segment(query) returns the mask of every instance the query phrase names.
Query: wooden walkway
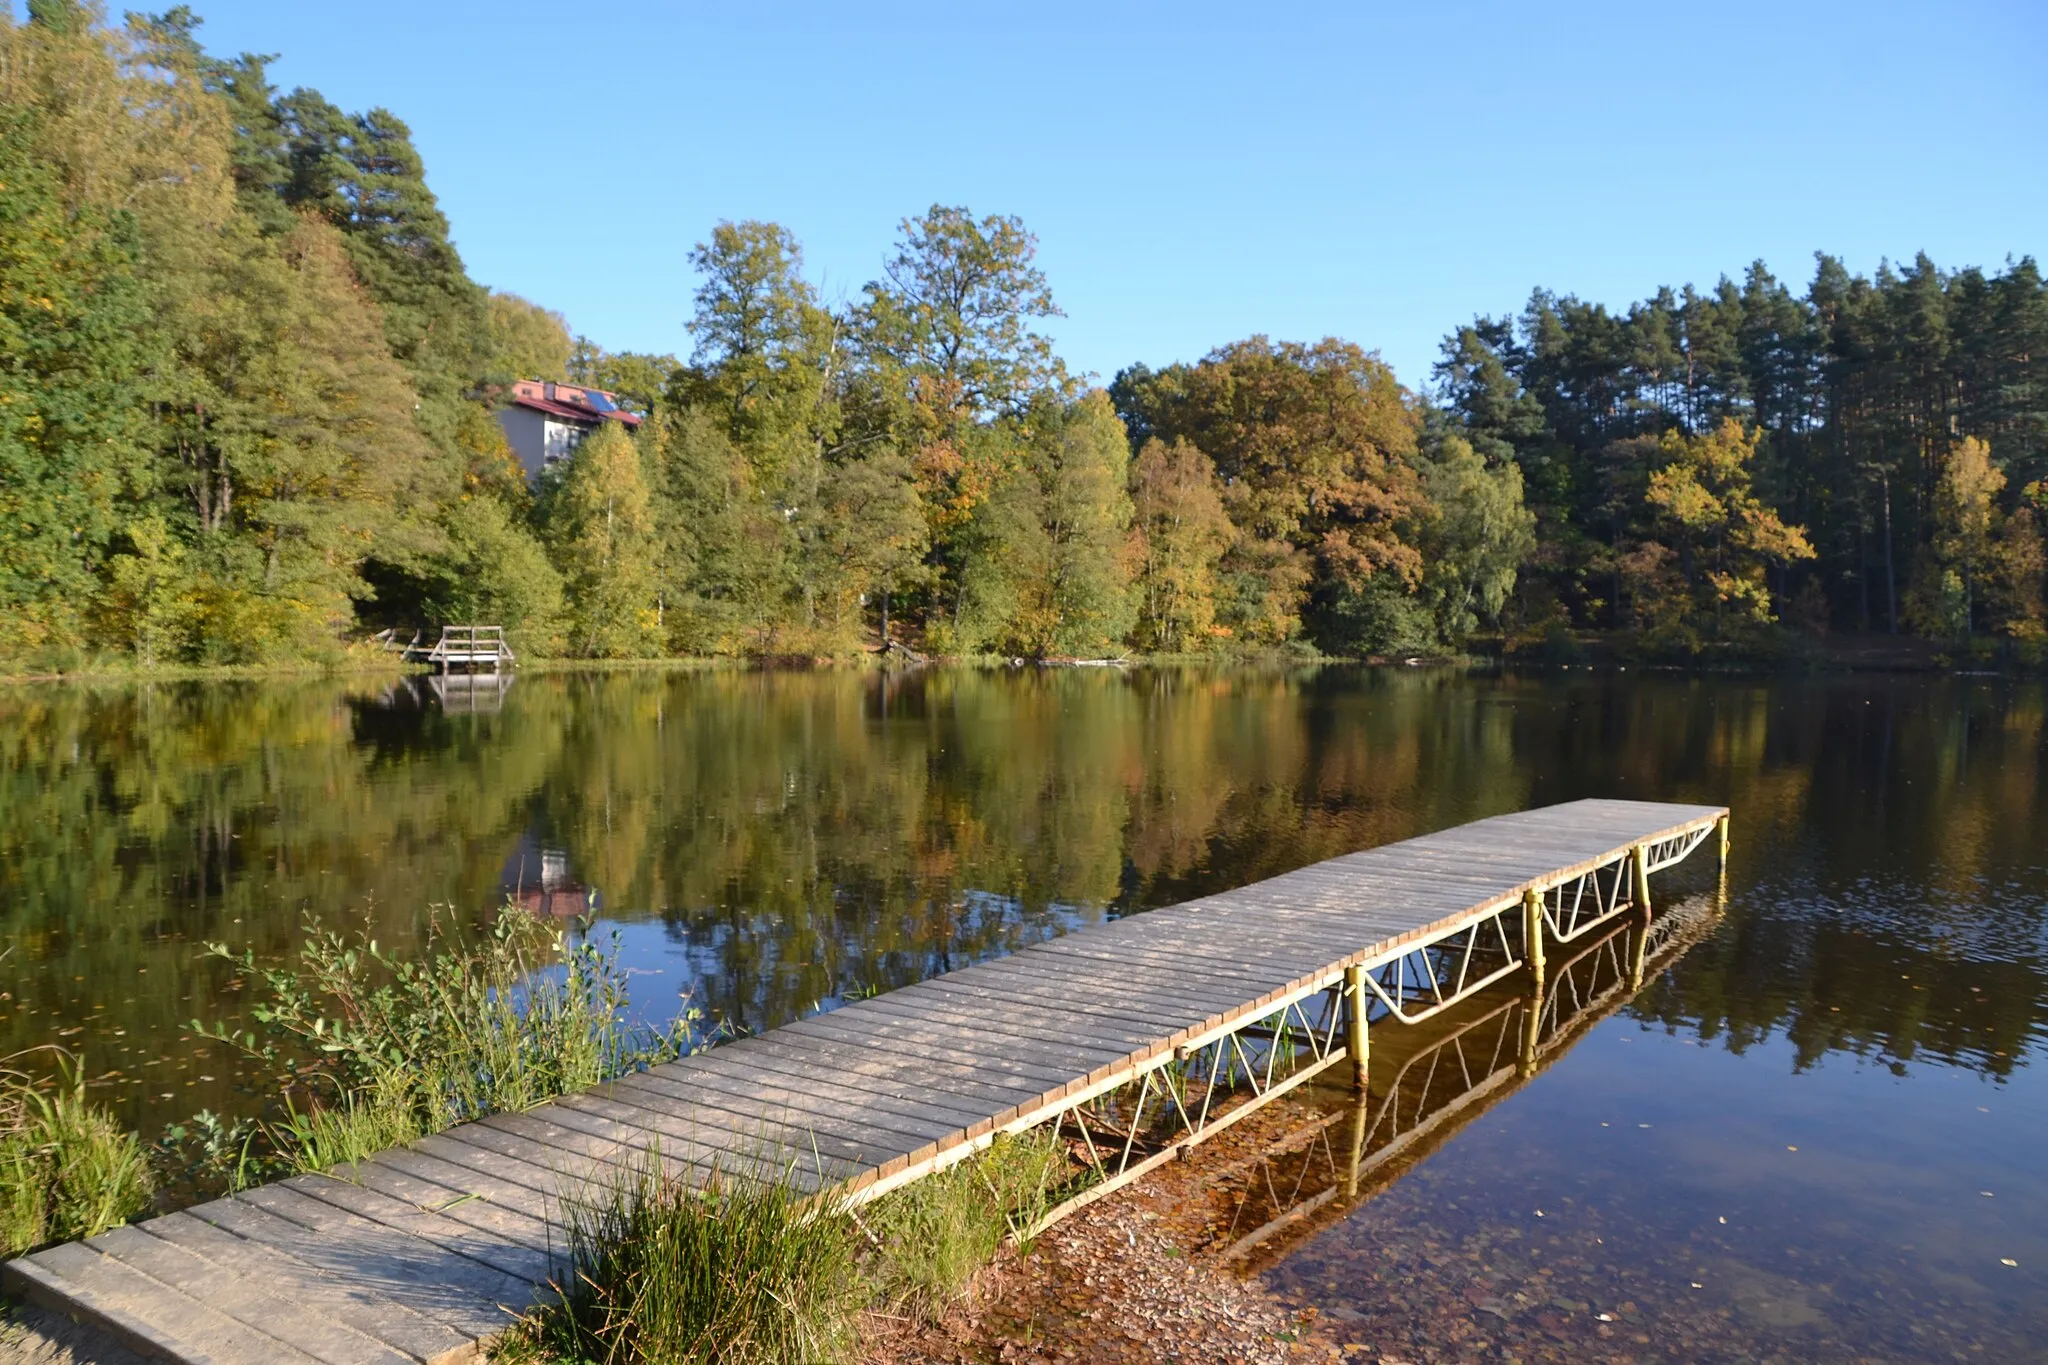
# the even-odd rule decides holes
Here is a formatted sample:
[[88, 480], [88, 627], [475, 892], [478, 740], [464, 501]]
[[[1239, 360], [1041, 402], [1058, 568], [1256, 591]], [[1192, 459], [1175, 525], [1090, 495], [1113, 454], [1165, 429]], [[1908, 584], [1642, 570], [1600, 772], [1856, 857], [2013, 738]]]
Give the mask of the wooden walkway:
[[1313, 865], [1251, 886], [1104, 924], [517, 1113], [490, 1117], [326, 1176], [297, 1177], [4, 1264], [5, 1288], [75, 1317], [95, 1320], [145, 1353], [185, 1362], [290, 1362], [298, 1365], [463, 1360], [539, 1298], [558, 1269], [560, 1201], [659, 1152], [671, 1166], [733, 1169], [797, 1151], [808, 1182], [843, 1182], [867, 1198], [963, 1158], [1003, 1133], [1056, 1123], [1095, 1156], [1102, 1190], [1142, 1175], [1286, 1088], [1346, 1059], [1363, 1068], [1368, 1031], [1422, 1020], [1516, 970], [1542, 974], [1544, 942], [1567, 942], [1624, 914], [1648, 914], [1648, 875], [1685, 857], [1719, 828], [1725, 860], [1725, 808], [1595, 800], [1506, 815]]

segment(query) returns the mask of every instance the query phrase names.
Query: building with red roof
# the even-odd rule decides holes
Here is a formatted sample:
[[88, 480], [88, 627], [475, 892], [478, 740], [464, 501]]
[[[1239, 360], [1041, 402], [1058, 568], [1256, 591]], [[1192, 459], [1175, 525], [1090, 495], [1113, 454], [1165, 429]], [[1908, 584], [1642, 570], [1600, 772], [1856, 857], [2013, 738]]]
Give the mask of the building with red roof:
[[515, 381], [498, 416], [508, 441], [531, 480], [549, 465], [566, 458], [587, 435], [609, 420], [636, 430], [644, 418], [622, 407], [613, 393], [585, 386], [538, 380]]

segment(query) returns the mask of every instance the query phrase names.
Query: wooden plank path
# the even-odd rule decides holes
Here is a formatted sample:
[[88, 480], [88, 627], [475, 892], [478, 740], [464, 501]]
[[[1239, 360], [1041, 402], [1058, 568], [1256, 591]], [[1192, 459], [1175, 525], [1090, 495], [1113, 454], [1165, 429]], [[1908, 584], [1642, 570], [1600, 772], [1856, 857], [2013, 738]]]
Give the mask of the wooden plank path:
[[[142, 1352], [174, 1361], [327, 1365], [463, 1360], [540, 1298], [559, 1269], [563, 1201], [627, 1173], [656, 1149], [669, 1167], [693, 1173], [794, 1164], [808, 1185], [839, 1184], [868, 1198], [969, 1155], [1001, 1134], [1056, 1122], [1101, 1139], [1112, 1112], [1128, 1117], [1129, 1142], [1100, 1158], [1103, 1190], [1142, 1175], [1265, 1099], [1345, 1058], [1362, 1069], [1372, 1027], [1418, 1020], [1514, 970], [1543, 971], [1542, 945], [1625, 913], [1647, 913], [1647, 875], [1686, 856], [1719, 827], [1726, 860], [1726, 808], [1591, 799], [1502, 816], [1316, 864], [1260, 883], [1094, 927], [517, 1113], [492, 1116], [326, 1175], [293, 1178], [0, 1265], [8, 1291], [105, 1327]], [[1231, 1057], [1212, 1063], [1211, 1088], [1242, 1080], [1237, 1108], [1190, 1102], [1163, 1143], [1144, 1119], [1162, 1069]], [[1270, 1061], [1275, 1035], [1309, 1040], [1284, 1079]]]

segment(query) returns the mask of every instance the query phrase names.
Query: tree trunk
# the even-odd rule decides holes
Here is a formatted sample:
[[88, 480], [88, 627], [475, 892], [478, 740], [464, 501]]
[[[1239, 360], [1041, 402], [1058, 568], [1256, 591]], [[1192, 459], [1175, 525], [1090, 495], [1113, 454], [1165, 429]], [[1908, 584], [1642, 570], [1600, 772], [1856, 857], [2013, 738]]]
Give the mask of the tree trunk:
[[1899, 630], [1893, 532], [1888, 471], [1882, 477], [1884, 543], [1889, 633], [1896, 635]]

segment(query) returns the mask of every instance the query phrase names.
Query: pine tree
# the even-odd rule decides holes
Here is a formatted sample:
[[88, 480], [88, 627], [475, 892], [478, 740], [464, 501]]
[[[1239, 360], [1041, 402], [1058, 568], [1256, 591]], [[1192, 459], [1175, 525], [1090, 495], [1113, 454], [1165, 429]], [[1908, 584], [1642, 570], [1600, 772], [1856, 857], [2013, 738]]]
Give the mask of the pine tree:
[[405, 366], [420, 397], [419, 426], [442, 449], [452, 451], [468, 390], [490, 367], [492, 339], [486, 293], [468, 278], [406, 124], [386, 109], [348, 116], [313, 91], [300, 89], [278, 103], [289, 146], [285, 202], [318, 214], [342, 230], [356, 274], [380, 309], [390, 350]]

